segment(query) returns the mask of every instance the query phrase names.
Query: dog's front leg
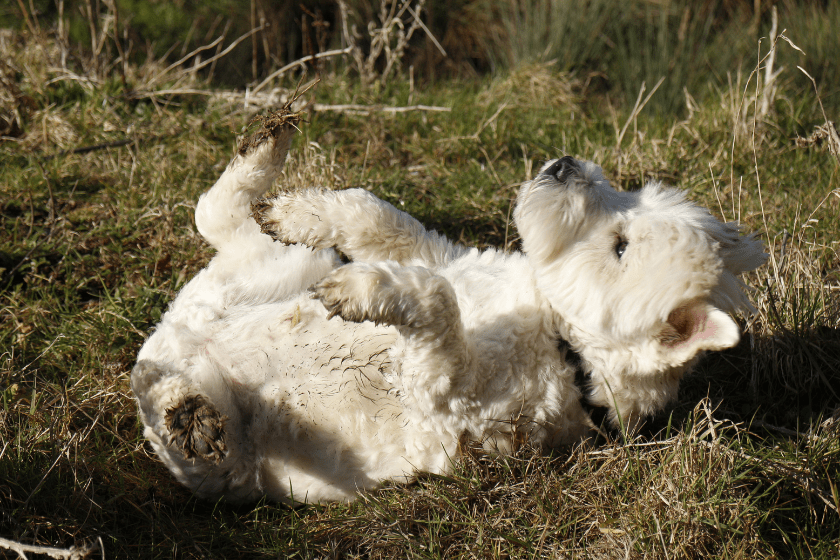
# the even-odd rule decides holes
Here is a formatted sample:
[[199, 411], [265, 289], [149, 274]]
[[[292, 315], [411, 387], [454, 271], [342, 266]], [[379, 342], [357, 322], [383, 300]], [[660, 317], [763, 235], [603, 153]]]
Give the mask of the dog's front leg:
[[314, 297], [320, 299], [332, 317], [338, 315], [345, 320], [356, 322], [368, 321], [396, 326], [402, 337], [403, 344], [397, 347], [398, 369], [405, 396], [415, 401], [418, 408], [428, 415], [444, 414], [464, 417], [475, 393], [475, 379], [471, 372], [471, 361], [455, 293], [449, 281], [426, 268], [414, 266], [404, 267], [392, 262], [374, 264], [352, 263], [341, 267], [313, 287]]
[[372, 262], [388, 260], [403, 264], [417, 263], [432, 268], [444, 265], [463, 252], [462, 248], [454, 246], [449, 240], [433, 231], [428, 231], [414, 218], [362, 189], [351, 189], [340, 191], [311, 189], [295, 193], [282, 193], [253, 204], [253, 213], [263, 232], [284, 243], [302, 243], [317, 248], [336, 247], [353, 261]]

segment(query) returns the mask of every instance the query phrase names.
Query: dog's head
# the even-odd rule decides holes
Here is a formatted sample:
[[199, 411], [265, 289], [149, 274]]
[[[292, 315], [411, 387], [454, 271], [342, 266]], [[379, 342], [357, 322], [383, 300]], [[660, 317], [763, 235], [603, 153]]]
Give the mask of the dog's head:
[[701, 351], [732, 347], [739, 341], [739, 328], [729, 314], [741, 309], [753, 309], [736, 274], [759, 267], [766, 259], [761, 241], [740, 234], [738, 225], [720, 222], [706, 210], [686, 200], [682, 192], [653, 183], [636, 192], [616, 192], [596, 164], [567, 157], [547, 163], [536, 178], [521, 187], [514, 216], [525, 250], [535, 269], [540, 289], [569, 330], [568, 334], [592, 371], [592, 398], [622, 416], [637, 418], [655, 411], [675, 397], [681, 375]]

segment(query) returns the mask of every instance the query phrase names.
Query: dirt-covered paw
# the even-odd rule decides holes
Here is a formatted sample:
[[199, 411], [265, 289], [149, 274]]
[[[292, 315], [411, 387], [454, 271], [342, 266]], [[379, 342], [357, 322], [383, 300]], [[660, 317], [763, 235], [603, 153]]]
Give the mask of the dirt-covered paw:
[[323, 249], [333, 246], [333, 241], [329, 236], [329, 225], [320, 217], [318, 207], [300, 195], [282, 193], [260, 199], [251, 204], [251, 214], [259, 225], [262, 232], [283, 243], [290, 244], [302, 243], [317, 249]]
[[361, 263], [351, 263], [340, 268], [325, 278], [311, 289], [313, 298], [320, 300], [328, 312], [328, 319], [337, 315], [347, 321], [360, 322], [371, 320], [377, 321], [377, 317], [371, 316], [370, 303], [374, 292], [378, 284], [378, 276], [372, 266]]
[[261, 198], [251, 203], [251, 215], [260, 227], [262, 233], [266, 234], [278, 241], [288, 243], [282, 234], [283, 215], [275, 209], [276, 198], [272, 197], [270, 198]]
[[257, 200], [251, 204], [251, 214], [260, 227], [262, 233], [267, 234], [277, 241], [288, 244], [306, 242], [305, 236], [294, 235], [292, 230], [299, 229], [294, 227], [294, 221], [291, 216], [289, 207], [292, 202], [291, 197], [280, 194]]
[[276, 111], [269, 110], [266, 115], [256, 115], [249, 124], [259, 123], [259, 127], [254, 133], [242, 139], [238, 151], [239, 155], [245, 156], [253, 152], [268, 141], [272, 141], [274, 147], [279, 147], [283, 152], [284, 156], [293, 135], [301, 119], [301, 114], [291, 111], [291, 101]]
[[182, 401], [172, 408], [166, 410], [165, 423], [170, 433], [169, 444], [183, 451], [185, 459], [199, 458], [218, 465], [227, 456], [227, 448], [225, 442], [225, 424], [228, 418], [220, 413], [209, 400], [200, 395], [187, 395]]

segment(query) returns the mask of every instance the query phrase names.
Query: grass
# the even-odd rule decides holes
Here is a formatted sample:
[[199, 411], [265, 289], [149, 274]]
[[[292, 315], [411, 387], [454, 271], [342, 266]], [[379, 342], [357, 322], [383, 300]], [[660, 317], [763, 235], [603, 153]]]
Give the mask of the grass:
[[[840, 54], [840, 38], [826, 30], [840, 26], [840, 6], [805, 0], [788, 0], [777, 5], [743, 2], [673, 0], [666, 2], [647, 0], [627, 0], [619, 8], [613, 0], [500, 0], [487, 4], [498, 17], [493, 21], [480, 21], [481, 39], [491, 60], [501, 67], [514, 68], [522, 63], [553, 60], [563, 69], [573, 71], [590, 81], [592, 89], [609, 92], [631, 106], [643, 82], [650, 88], [662, 79], [658, 94], [650, 101], [650, 111], [666, 119], [686, 115], [686, 91], [704, 102], [715, 86], [727, 82], [727, 72], [755, 67], [756, 52], [760, 49], [762, 56], [768, 52], [773, 10], [778, 14], [778, 30], [802, 49], [779, 49], [777, 65], [792, 68], [802, 64], [818, 79], [824, 101], [836, 107], [840, 79], [835, 61]], [[805, 84], [805, 76], [788, 73], [787, 78]]]
[[[4, 122], [13, 122], [0, 143], [0, 518], [0, 537], [50, 547], [100, 541], [106, 557], [608, 558], [836, 558], [840, 552], [840, 222], [840, 163], [822, 146], [799, 147], [793, 142], [825, 122], [813, 89], [788, 67], [768, 114], [756, 115], [756, 76], [734, 72], [707, 95], [690, 96], [678, 119], [615, 101], [548, 63], [523, 64], [495, 77], [443, 81], [420, 88], [401, 78], [364, 90], [350, 74], [327, 74], [311, 95], [319, 104], [448, 105], [452, 112], [373, 113], [311, 112], [286, 166], [286, 185], [363, 186], [453, 239], [481, 246], [518, 247], [508, 216], [517, 187], [547, 159], [565, 153], [599, 161], [618, 188], [635, 189], [648, 180], [662, 180], [689, 190], [689, 197], [727, 219], [737, 219], [764, 238], [772, 261], [746, 279], [759, 313], [742, 321], [745, 332], [739, 347], [707, 356], [681, 388], [679, 401], [633, 442], [601, 441], [545, 456], [525, 445], [509, 458], [469, 453], [449, 477], [423, 476], [417, 483], [370, 492], [353, 504], [289, 508], [268, 503], [239, 506], [199, 501], [177, 484], [143, 440], [128, 382], [136, 352], [177, 292], [212, 256], [193, 226], [193, 206], [235, 153], [236, 137], [256, 109], [209, 95], [149, 96], [137, 92], [174, 85], [170, 75], [154, 83], [164, 65], [131, 66], [126, 83], [94, 72], [72, 76], [59, 72], [61, 51], [48, 36], [17, 32], [0, 41]], [[66, 151], [126, 139], [126, 145], [77, 154]], [[178, 86], [207, 87], [184, 74]]]

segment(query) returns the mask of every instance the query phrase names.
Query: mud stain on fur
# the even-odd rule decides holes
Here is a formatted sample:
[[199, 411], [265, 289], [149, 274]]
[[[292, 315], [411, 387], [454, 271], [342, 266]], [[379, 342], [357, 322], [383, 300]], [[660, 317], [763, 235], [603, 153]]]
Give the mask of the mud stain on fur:
[[186, 459], [201, 458], [214, 464], [219, 464], [227, 454], [227, 450], [225, 442], [225, 424], [228, 418], [217, 411], [207, 399], [200, 395], [191, 395], [185, 397], [181, 403], [172, 408], [166, 410], [165, 423], [171, 435], [169, 445], [173, 445], [182, 450]]
[[269, 235], [276, 241], [280, 240], [280, 236], [277, 233], [278, 229], [276, 222], [265, 216], [272, 207], [272, 203], [267, 198], [261, 198], [251, 203], [250, 208], [250, 217], [254, 218], [260, 227], [261, 233]]

